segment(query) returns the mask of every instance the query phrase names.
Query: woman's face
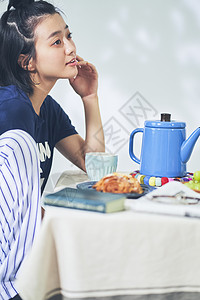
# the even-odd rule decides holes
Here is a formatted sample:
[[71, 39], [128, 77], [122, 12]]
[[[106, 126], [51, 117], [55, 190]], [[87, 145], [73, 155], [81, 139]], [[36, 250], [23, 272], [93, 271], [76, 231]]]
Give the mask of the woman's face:
[[47, 81], [55, 82], [58, 78], [67, 78], [69, 79], [75, 77], [77, 74], [76, 48], [74, 43], [71, 37], [71, 34], [68, 27], [61, 16], [57, 13], [49, 16], [45, 19], [36, 27], [35, 32], [35, 43], [36, 57], [34, 61], [35, 68], [40, 80]]

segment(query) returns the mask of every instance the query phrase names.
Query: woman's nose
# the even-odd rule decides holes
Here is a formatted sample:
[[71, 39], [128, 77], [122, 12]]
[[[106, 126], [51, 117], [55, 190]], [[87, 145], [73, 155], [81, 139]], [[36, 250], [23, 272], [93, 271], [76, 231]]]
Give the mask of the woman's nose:
[[65, 54], [67, 55], [74, 54], [75, 56], [76, 52], [76, 48], [74, 42], [71, 40], [64, 39], [66, 40], [64, 40]]

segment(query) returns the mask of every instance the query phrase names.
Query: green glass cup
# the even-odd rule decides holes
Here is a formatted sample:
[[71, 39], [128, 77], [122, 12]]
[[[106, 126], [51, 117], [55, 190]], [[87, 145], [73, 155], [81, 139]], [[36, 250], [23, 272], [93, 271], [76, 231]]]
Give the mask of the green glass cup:
[[116, 172], [117, 168], [118, 159], [118, 155], [109, 153], [101, 152], [88, 152], [90, 153], [86, 153], [85, 162], [86, 171], [88, 176], [91, 181], [98, 181], [103, 177], [114, 172]]

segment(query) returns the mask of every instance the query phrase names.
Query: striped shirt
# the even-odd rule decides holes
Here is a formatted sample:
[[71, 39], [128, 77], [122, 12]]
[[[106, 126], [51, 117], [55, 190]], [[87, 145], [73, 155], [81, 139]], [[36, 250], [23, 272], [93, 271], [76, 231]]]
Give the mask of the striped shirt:
[[0, 300], [7, 300], [15, 296], [17, 293], [15, 286], [15, 280], [24, 258], [30, 250], [41, 223], [40, 192], [39, 165], [38, 154], [36, 144], [32, 137], [27, 133], [21, 130], [10, 130], [0, 136]]

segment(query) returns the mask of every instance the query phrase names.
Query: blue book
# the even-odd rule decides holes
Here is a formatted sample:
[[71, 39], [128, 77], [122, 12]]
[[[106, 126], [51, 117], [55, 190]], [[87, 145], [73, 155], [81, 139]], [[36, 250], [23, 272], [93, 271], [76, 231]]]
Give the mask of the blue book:
[[44, 199], [44, 205], [50, 205], [68, 208], [75, 209], [99, 212], [102, 213], [108, 213], [120, 211], [124, 210], [124, 205], [126, 197], [121, 195], [94, 191], [80, 190], [72, 188], [65, 188], [57, 192], [46, 195]]

